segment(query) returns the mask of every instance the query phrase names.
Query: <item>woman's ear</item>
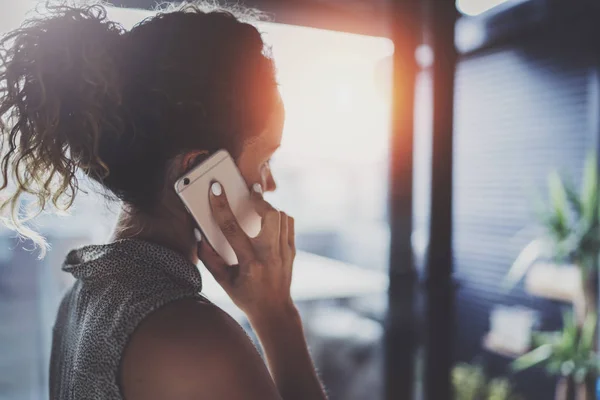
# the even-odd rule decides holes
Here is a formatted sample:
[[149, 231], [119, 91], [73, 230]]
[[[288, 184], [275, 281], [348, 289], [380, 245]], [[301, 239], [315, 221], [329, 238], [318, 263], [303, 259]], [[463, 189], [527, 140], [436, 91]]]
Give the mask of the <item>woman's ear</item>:
[[184, 154], [182, 158], [182, 169], [183, 169], [182, 173], [186, 172], [198, 165], [208, 157], [209, 152], [205, 150], [201, 150], [197, 151], [191, 151]]
[[203, 161], [209, 156], [209, 152], [204, 150], [200, 151], [192, 151], [185, 153], [180, 154], [176, 156], [169, 161], [167, 169], [168, 171], [167, 175], [167, 179], [169, 184], [174, 182], [187, 172]]

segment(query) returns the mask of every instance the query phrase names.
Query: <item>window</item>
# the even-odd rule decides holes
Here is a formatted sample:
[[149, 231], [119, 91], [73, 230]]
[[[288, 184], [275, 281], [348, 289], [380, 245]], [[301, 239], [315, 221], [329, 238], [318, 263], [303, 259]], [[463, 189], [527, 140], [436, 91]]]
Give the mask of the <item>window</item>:
[[273, 160], [273, 169], [280, 188], [271, 198], [274, 203], [296, 217], [298, 247], [304, 250], [366, 267], [381, 269], [387, 268], [387, 250], [388, 240], [386, 210], [389, 127], [389, 102], [386, 85], [390, 83], [389, 71], [381, 66], [391, 54], [392, 46], [389, 40], [306, 28], [270, 24], [264, 26], [266, 41], [271, 43], [279, 73], [282, 95], [287, 111], [282, 147]]
[[[282, 146], [271, 164], [279, 189], [267, 199], [288, 212], [297, 220], [297, 242], [299, 250], [344, 262], [331, 265], [353, 271], [377, 271], [381, 296], [385, 298], [385, 271], [387, 267], [389, 238], [386, 212], [391, 73], [390, 62], [394, 46], [386, 39], [262, 22], [259, 27], [272, 47], [278, 70], [278, 79], [286, 109], [286, 122]], [[104, 241], [112, 228], [118, 207], [110, 206], [100, 195], [79, 193], [71, 217], [46, 216], [40, 223], [40, 228], [54, 248], [41, 263], [11, 239], [11, 233], [0, 227], [0, 352], [0, 398], [47, 398], [47, 374], [52, 327], [60, 298], [72, 279], [59, 270], [68, 249], [87, 243]], [[362, 342], [371, 333], [376, 340], [381, 334], [381, 325], [345, 311], [335, 314], [319, 313], [321, 323], [315, 322], [313, 331], [317, 332], [331, 322], [331, 318], [339, 318], [335, 333], [325, 328], [327, 335], [361, 334]], [[346, 298], [354, 289], [366, 283], [359, 275], [335, 273], [324, 277], [317, 268], [313, 276], [306, 276], [299, 280], [307, 287], [320, 280], [346, 283]], [[127, 29], [151, 14], [147, 10], [109, 9], [109, 18], [121, 22]], [[16, 27], [25, 14], [23, 9], [10, 16], [10, 22], [0, 18], [0, 32]], [[331, 355], [321, 355], [315, 362], [331, 362]], [[370, 374], [370, 382], [380, 384], [380, 374]], [[372, 385], [360, 385], [372, 391]], [[316, 341], [310, 347], [320, 347]]]

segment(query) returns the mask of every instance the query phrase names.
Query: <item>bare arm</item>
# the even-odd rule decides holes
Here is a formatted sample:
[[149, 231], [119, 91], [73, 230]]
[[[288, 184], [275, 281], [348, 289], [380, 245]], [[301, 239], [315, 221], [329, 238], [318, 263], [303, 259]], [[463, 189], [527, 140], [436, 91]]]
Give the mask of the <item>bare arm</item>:
[[279, 391], [284, 400], [317, 399], [326, 399], [324, 391], [316, 373], [306, 343], [300, 317], [295, 308], [291, 308], [289, 311], [276, 315], [257, 316], [251, 319], [251, 323], [260, 340], [266, 356], [271, 373]]
[[255, 207], [262, 218], [262, 228], [258, 236], [250, 239], [238, 224], [227, 202], [226, 194], [220, 189], [210, 195], [213, 214], [235, 252], [240, 264], [231, 268], [203, 241], [199, 247], [199, 257], [218, 282], [240, 309], [244, 311], [258, 336], [266, 355], [270, 371], [281, 396], [285, 400], [323, 400], [327, 398], [318, 378], [307, 347], [300, 317], [290, 295], [293, 262], [295, 257], [295, 243], [294, 220], [282, 212], [278, 211], [264, 201], [261, 194], [255, 192], [252, 196]]
[[229, 400], [282, 400], [261, 357], [241, 327], [226, 314], [213, 305], [192, 300], [180, 300], [172, 303], [151, 314], [136, 330], [127, 347], [121, 365], [121, 384], [124, 397], [129, 400], [173, 400], [186, 399]]

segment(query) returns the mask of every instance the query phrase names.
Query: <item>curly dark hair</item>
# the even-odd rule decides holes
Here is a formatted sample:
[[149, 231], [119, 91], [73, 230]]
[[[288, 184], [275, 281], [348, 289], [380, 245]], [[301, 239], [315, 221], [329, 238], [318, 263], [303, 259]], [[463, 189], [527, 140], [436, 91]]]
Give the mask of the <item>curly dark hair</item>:
[[[78, 171], [82, 171], [121, 200], [145, 212], [152, 213], [164, 187], [167, 162], [172, 158], [187, 151], [202, 150], [209, 152], [224, 148], [236, 156], [245, 138], [258, 134], [264, 129], [278, 99], [274, 65], [260, 33], [247, 19], [256, 15], [209, 5], [187, 4], [160, 11], [128, 31], [107, 19], [105, 6], [99, 3], [85, 6], [47, 5], [47, 12], [25, 22], [20, 28], [5, 35], [0, 41], [0, 195], [0, 214], [8, 226], [45, 248], [43, 238], [27, 226], [26, 221], [47, 209], [68, 210], [79, 190]], [[26, 201], [31, 211], [24, 214], [21, 209]]]

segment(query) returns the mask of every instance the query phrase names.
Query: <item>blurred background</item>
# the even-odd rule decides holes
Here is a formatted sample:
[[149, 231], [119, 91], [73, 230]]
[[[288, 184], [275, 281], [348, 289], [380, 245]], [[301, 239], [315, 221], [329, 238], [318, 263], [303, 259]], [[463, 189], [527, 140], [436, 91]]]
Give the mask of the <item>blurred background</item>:
[[[248, 0], [243, 4], [264, 10], [273, 18], [258, 25], [272, 49], [287, 115], [283, 143], [271, 166], [279, 187], [269, 200], [296, 218], [299, 253], [292, 291], [303, 315], [311, 352], [332, 400], [420, 399], [495, 400], [591, 400], [596, 398], [597, 348], [598, 255], [600, 244], [597, 148], [600, 131], [600, 6], [593, 0], [520, 0]], [[75, 246], [106, 241], [119, 208], [90, 189], [78, 197], [71, 217], [43, 216], [38, 227], [53, 246], [47, 257], [40, 261], [28, 242], [21, 242], [0, 226], [0, 399], [46, 399], [51, 331], [59, 300], [72, 281], [59, 269], [67, 252]], [[122, 0], [109, 9], [109, 17], [129, 28], [152, 14], [153, 0]], [[35, 4], [29, 0], [2, 0], [0, 33], [18, 27]], [[247, 322], [201, 266], [207, 296], [233, 315], [252, 334]]]

